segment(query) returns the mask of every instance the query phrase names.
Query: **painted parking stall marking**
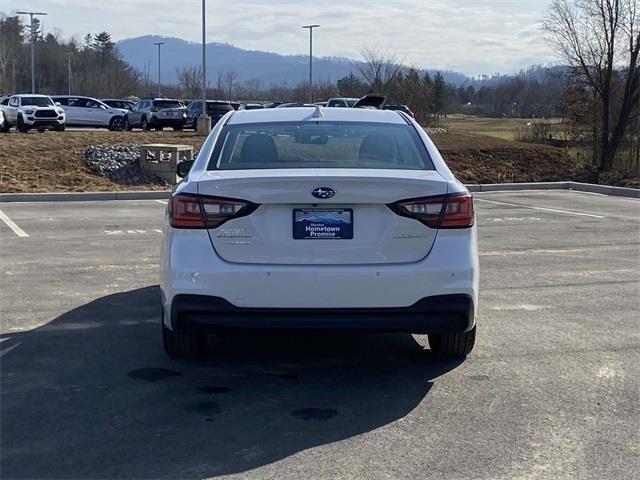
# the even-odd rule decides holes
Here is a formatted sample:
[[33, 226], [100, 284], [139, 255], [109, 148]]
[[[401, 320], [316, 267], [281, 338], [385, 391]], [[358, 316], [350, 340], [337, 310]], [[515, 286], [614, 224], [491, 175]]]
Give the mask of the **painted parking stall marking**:
[[0, 211], [0, 220], [4, 223], [19, 237], [30, 237], [27, 233], [8, 217], [1, 209]]
[[568, 215], [579, 216], [602, 219], [606, 216], [588, 213], [566, 210], [554, 209], [542, 207], [538, 207], [530, 205], [520, 204], [505, 202], [491, 200], [476, 198], [475, 201], [485, 202], [500, 205], [510, 206], [541, 211]]

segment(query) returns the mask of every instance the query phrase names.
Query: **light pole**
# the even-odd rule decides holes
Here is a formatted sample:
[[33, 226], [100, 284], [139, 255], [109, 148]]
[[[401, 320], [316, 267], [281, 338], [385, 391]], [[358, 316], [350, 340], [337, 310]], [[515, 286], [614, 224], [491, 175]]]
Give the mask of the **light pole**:
[[321, 27], [319, 25], [316, 24], [312, 25], [301, 26], [305, 29], [309, 29], [309, 103], [313, 103], [313, 82], [312, 78], [313, 72], [312, 68], [313, 50], [313, 29]]
[[202, 0], [202, 110], [201, 114], [197, 119], [197, 132], [201, 135], [208, 135], [211, 130], [211, 118], [207, 115], [206, 102], [206, 57], [206, 9], [205, 0]]
[[42, 16], [47, 15], [47, 13], [41, 12], [32, 12], [18, 11], [17, 14], [30, 16], [31, 46], [31, 80], [32, 86], [31, 93], [36, 93], [35, 90], [35, 30], [34, 17], [39, 15]]
[[156, 42], [154, 43], [158, 48], [158, 97], [161, 97], [161, 46], [164, 45], [164, 42]]
[[71, 59], [72, 53], [66, 53], [67, 58], [68, 76], [68, 95], [71, 95], [72, 84], [71, 65]]

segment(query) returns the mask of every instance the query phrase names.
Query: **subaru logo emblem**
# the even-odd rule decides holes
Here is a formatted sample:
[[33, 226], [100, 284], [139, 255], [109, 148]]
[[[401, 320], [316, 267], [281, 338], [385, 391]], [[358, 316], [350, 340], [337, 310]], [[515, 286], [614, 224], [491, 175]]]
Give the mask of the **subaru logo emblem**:
[[335, 195], [335, 191], [333, 189], [326, 187], [319, 187], [312, 190], [311, 194], [315, 197], [321, 199], [327, 199], [332, 197]]

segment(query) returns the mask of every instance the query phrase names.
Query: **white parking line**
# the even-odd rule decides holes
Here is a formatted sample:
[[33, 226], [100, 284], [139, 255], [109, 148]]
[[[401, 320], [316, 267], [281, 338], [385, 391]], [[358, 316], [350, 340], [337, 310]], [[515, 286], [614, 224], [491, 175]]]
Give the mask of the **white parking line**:
[[165, 205], [168, 203], [166, 200], [154, 200], [158, 203]]
[[477, 198], [473, 200], [478, 201], [492, 203], [494, 204], [511, 206], [523, 208], [562, 214], [578, 216], [584, 216], [592, 218], [598, 218], [600, 219], [605, 217], [601, 215], [579, 212], [565, 210], [553, 209], [528, 205], [511, 203]]
[[29, 235], [11, 220], [4, 212], [0, 210], [0, 220], [1, 220], [19, 237], [29, 237]]

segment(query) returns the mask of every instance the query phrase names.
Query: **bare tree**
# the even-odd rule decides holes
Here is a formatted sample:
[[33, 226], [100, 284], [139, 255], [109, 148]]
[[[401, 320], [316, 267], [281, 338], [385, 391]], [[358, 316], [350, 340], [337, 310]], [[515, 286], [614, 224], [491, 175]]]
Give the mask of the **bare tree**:
[[399, 57], [395, 54], [388, 51], [384, 51], [374, 48], [366, 47], [361, 49], [361, 53], [363, 61], [356, 64], [356, 66], [362, 76], [370, 86], [372, 90], [378, 93], [387, 93], [391, 88], [402, 68], [402, 63]]
[[202, 87], [203, 76], [202, 75], [202, 68], [199, 66], [193, 66], [191, 67], [184, 67], [176, 69], [180, 85], [185, 92], [188, 98], [194, 99], [199, 97]]
[[632, 113], [640, 100], [640, 73], [638, 60], [640, 51], [640, 31], [638, 27], [638, 0], [554, 0], [544, 18], [544, 28], [549, 32], [551, 42], [570, 67], [575, 76], [591, 89], [600, 106], [599, 125], [594, 125], [598, 146], [598, 170], [607, 171], [612, 169], [617, 151], [629, 126], [634, 120]]
[[226, 96], [226, 98], [230, 100], [233, 98], [234, 88], [234, 84], [238, 77], [238, 75], [233, 69], [230, 69], [224, 74], [224, 78], [223, 78]]

